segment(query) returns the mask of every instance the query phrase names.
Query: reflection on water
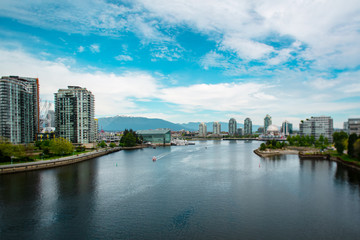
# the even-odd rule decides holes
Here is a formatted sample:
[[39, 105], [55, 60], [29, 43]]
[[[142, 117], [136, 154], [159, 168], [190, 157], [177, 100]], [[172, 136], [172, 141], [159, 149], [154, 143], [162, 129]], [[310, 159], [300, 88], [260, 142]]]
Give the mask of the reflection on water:
[[[0, 239], [75, 239], [240, 239], [357, 239], [360, 234], [358, 226], [360, 219], [360, 173], [348, 169], [334, 162], [322, 161], [301, 160], [295, 155], [284, 155], [267, 158], [260, 158], [252, 152], [261, 144], [256, 141], [217, 141], [199, 141], [193, 146], [162, 147], [131, 151], [122, 151], [77, 164], [52, 169], [7, 175], [0, 175]], [[152, 156], [157, 156], [157, 162], [152, 161]]]

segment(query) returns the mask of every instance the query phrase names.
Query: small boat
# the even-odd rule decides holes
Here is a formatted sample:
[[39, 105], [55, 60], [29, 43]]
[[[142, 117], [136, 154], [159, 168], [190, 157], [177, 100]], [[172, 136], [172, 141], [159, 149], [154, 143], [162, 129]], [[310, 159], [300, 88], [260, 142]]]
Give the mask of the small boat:
[[153, 156], [152, 160], [155, 161], [157, 160], [155, 156]]

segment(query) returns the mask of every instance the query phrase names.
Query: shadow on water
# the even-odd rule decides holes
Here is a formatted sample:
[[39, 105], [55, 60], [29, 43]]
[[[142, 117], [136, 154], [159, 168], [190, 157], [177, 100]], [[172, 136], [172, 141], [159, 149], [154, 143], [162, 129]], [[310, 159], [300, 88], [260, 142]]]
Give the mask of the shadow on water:
[[360, 186], [360, 176], [359, 171], [346, 167], [342, 166], [341, 164], [337, 163], [337, 166], [335, 174], [335, 179], [343, 183], [346, 182]]

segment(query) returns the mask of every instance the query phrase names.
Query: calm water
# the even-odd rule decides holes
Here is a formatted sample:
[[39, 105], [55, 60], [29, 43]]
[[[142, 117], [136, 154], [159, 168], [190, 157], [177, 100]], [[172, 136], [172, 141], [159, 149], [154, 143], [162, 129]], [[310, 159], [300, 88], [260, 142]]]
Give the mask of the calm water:
[[[164, 147], [131, 151], [123, 151], [77, 164], [52, 169], [0, 176], [0, 239], [252, 239], [360, 239], [360, 174], [326, 161], [300, 161], [297, 156], [283, 156], [270, 159], [261, 159], [252, 152], [259, 146], [260, 142], [224, 141], [197, 142], [195, 146]], [[152, 156], [158, 156], [156, 163], [152, 162]]]

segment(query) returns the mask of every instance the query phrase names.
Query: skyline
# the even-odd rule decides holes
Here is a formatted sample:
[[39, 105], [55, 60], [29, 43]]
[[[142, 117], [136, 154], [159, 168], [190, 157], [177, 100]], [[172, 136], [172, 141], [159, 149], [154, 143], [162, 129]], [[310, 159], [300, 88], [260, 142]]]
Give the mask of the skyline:
[[165, 119], [175, 123], [225, 121], [234, 118], [241, 123], [249, 116], [255, 125], [263, 125], [265, 115], [269, 113], [275, 125], [280, 126], [283, 121], [287, 120], [297, 126], [300, 121], [313, 116], [332, 116], [335, 128], [342, 128], [343, 122], [360, 115], [360, 3], [356, 1], [297, 1], [290, 4], [285, 1], [274, 1], [254, 3], [250, 1], [165, 1], [161, 0], [125, 1], [110, 1], [95, 0], [55, 3], [48, 1], [30, 1], [24, 2], [2, 1], [0, 5], [0, 44], [0, 76], [16, 75], [26, 77], [38, 77], [40, 82], [40, 95], [43, 100], [54, 101], [54, 95], [57, 91], [74, 85], [86, 88], [95, 95], [95, 109], [96, 117], [123, 115]]

